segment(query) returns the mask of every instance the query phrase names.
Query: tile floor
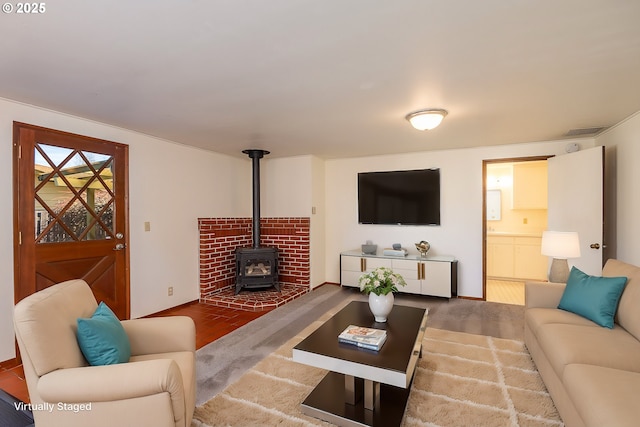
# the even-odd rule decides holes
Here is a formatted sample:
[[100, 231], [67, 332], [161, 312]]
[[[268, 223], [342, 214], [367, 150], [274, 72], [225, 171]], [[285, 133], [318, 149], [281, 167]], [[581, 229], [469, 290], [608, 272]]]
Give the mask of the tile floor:
[[486, 286], [486, 301], [518, 305], [524, 305], [524, 282], [520, 281], [497, 280], [493, 279], [487, 279]]
[[[279, 294], [274, 290], [260, 291], [242, 291], [235, 299], [232, 292], [224, 292], [210, 300], [208, 304], [196, 301], [157, 313], [149, 317], [180, 315], [190, 316], [194, 321], [196, 326], [196, 345], [198, 349], [261, 316], [275, 308], [307, 292], [307, 288], [283, 285]], [[28, 394], [22, 366], [14, 360], [0, 363], [0, 388], [24, 402], [29, 402]], [[261, 292], [269, 292], [268, 298]]]

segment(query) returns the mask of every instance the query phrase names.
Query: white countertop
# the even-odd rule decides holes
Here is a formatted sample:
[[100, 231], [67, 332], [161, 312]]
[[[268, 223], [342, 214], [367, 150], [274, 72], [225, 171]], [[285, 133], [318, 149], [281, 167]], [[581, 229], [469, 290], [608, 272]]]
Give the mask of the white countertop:
[[397, 256], [385, 255], [382, 253], [383, 249], [379, 249], [375, 255], [371, 254], [365, 254], [360, 250], [354, 250], [342, 252], [341, 255], [350, 256], [356, 256], [360, 257], [362, 256], [379, 258], [396, 259], [401, 259], [431, 261], [452, 262], [456, 260], [455, 257], [447, 255], [428, 255], [426, 258], [422, 257], [418, 254], [409, 254], [406, 256]]
[[515, 232], [506, 232], [488, 231], [486, 236], [493, 236], [514, 237], [532, 237], [541, 238], [542, 234], [541, 233], [537, 233]]

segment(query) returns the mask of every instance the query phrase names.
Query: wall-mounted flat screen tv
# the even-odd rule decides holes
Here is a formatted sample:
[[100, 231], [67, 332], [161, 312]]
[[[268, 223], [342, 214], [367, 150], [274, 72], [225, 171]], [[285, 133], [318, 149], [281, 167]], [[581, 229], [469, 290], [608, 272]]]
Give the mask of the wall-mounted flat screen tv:
[[416, 170], [358, 173], [358, 221], [362, 224], [432, 225], [440, 225], [440, 169], [423, 169]]

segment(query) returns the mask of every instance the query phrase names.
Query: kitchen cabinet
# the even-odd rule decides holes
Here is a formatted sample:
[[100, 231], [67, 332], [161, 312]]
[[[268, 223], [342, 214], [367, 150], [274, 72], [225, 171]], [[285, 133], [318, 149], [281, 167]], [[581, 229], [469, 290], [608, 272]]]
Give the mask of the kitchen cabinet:
[[519, 237], [515, 239], [514, 248], [514, 277], [528, 279], [543, 280], [547, 280], [548, 258], [541, 254], [541, 238], [525, 237]]
[[547, 209], [547, 188], [548, 182], [546, 161], [530, 161], [532, 162], [516, 163], [513, 167], [513, 186], [512, 209]]
[[488, 237], [487, 242], [487, 275], [493, 277], [505, 277], [509, 278], [514, 277], [514, 237], [499, 236], [501, 237]]
[[541, 254], [541, 237], [535, 236], [521, 236], [515, 235], [507, 236], [504, 235], [500, 236], [487, 236], [487, 277], [526, 280], [546, 280], [547, 276], [547, 269], [548, 261], [547, 257]]

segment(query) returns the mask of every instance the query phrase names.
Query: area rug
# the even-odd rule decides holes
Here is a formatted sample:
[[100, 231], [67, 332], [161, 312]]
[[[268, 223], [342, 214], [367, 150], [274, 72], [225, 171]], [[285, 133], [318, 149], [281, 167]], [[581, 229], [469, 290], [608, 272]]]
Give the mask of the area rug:
[[[423, 342], [423, 354], [416, 371], [402, 426], [454, 427], [463, 426], [515, 426], [530, 427], [563, 426], [550, 397], [523, 343], [519, 341], [428, 328]], [[292, 348], [305, 337], [323, 323], [323, 318], [308, 327], [260, 362], [223, 391], [196, 409], [192, 427], [243, 426], [329, 426], [330, 424], [302, 414], [299, 405], [327, 372], [292, 361]]]

